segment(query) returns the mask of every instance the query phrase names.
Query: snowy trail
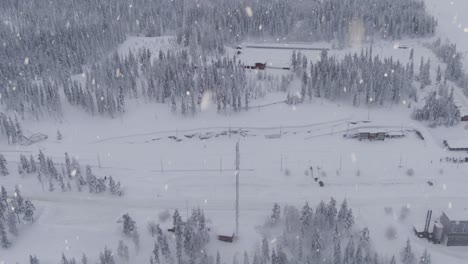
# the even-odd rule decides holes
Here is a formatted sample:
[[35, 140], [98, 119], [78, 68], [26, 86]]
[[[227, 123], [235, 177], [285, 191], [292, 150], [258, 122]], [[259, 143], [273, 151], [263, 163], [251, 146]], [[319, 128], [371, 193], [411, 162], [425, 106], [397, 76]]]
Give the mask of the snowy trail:
[[324, 125], [343, 122], [351, 120], [351, 117], [345, 118], [324, 122], [307, 124], [295, 125], [290, 125], [280, 126], [282, 125], [261, 127], [251, 126], [234, 126], [236, 125], [231, 126], [207, 127], [195, 128], [176, 130], [167, 130], [150, 132], [146, 133], [126, 135], [106, 138], [100, 139], [90, 143], [98, 143], [105, 142], [122, 139], [136, 137], [149, 136], [163, 134], [169, 134], [189, 132], [205, 131], [210, 130], [241, 130], [239, 129], [246, 130], [277, 130], [282, 129], [305, 128], [314, 127]]

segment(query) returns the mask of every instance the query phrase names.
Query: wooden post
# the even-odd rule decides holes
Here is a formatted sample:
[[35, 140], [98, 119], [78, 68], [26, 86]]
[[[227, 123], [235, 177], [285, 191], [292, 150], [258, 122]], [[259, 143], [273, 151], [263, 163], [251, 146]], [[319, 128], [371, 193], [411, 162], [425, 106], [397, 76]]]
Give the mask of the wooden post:
[[280, 168], [281, 173], [283, 170], [283, 156], [281, 153], [281, 158], [280, 165], [281, 163]]
[[220, 156], [220, 172], [222, 172], [223, 171], [222, 166], [222, 156]]
[[160, 162], [161, 172], [164, 173], [163, 165], [163, 161], [161, 158]]
[[240, 161], [239, 144], [239, 140], [236, 144], [236, 234], [238, 237], [239, 233], [239, 177]]

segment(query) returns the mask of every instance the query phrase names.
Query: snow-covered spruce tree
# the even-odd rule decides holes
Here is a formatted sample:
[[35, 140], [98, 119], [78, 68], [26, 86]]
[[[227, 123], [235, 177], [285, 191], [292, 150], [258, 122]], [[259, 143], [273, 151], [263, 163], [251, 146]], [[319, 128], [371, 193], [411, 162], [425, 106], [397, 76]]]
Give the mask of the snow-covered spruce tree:
[[35, 207], [31, 201], [27, 200], [25, 202], [25, 206], [23, 220], [25, 220], [27, 222], [34, 222], [34, 212], [36, 208]]
[[416, 109], [413, 114], [413, 118], [417, 120], [423, 121], [427, 121], [431, 122], [431, 125], [436, 126], [443, 125], [448, 126], [452, 126], [458, 123], [461, 119], [459, 110], [455, 104], [453, 98], [453, 92], [448, 96], [444, 96], [438, 97], [436, 92], [432, 92], [426, 99], [425, 104], [422, 109]]
[[11, 201], [11, 210], [17, 215], [18, 223], [22, 222], [20, 220], [20, 215], [24, 213], [25, 211], [25, 206], [24, 199], [22, 196], [18, 186], [15, 186], [15, 190], [14, 195]]
[[31, 154], [29, 159], [30, 171], [32, 173], [38, 172], [37, 171], [37, 169], [36, 162], [32, 154]]
[[9, 172], [6, 166], [7, 164], [7, 162], [5, 158], [1, 153], [0, 155], [0, 175], [5, 176], [9, 174]]
[[97, 187], [98, 183], [97, 182], [97, 178], [92, 172], [92, 170], [90, 166], [88, 164], [86, 167], [86, 182], [89, 188], [89, 192], [92, 193], [96, 193], [97, 191]]
[[17, 222], [17, 218], [14, 211], [10, 209], [9, 209], [7, 213], [7, 218], [6, 220], [8, 228], [8, 232], [9, 230], [10, 234], [12, 234], [16, 236], [18, 235]]
[[100, 253], [99, 258], [100, 264], [115, 264], [115, 262], [113, 256], [112, 251], [106, 247], [105, 247], [104, 251]]
[[0, 218], [0, 246], [3, 248], [8, 248], [11, 244], [9, 240], [8, 239], [4, 222], [4, 219], [2, 218]]
[[88, 264], [88, 259], [86, 255], [86, 254], [83, 253], [81, 260], [81, 264]]
[[431, 255], [428, 253], [427, 249], [425, 249], [422, 256], [421, 256], [420, 260], [420, 264], [430, 264], [432, 263], [431, 259]]
[[25, 173], [29, 173], [31, 172], [30, 168], [30, 164], [29, 164], [28, 160], [25, 155], [21, 154], [20, 157], [19, 170], [20, 170]]
[[154, 245], [152, 253], [153, 253], [152, 259], [153, 259], [155, 264], [160, 264], [159, 251], [159, 247], [156, 241], [154, 244]]
[[307, 227], [311, 225], [312, 224], [313, 216], [313, 210], [309, 205], [307, 202], [306, 203], [302, 209], [301, 215], [300, 219], [303, 226]]
[[342, 264], [342, 255], [340, 241], [338, 240], [335, 244], [334, 249], [333, 260], [333, 264]]
[[128, 246], [121, 240], [119, 240], [117, 251], [117, 254], [121, 261], [124, 262], [128, 262], [130, 257], [129, 252]]
[[137, 232], [136, 222], [132, 219], [128, 213], [127, 213], [123, 215], [121, 219], [122, 220], [123, 230], [123, 234], [129, 237], [130, 237], [136, 232]]
[[31, 255], [30, 256], [30, 264], [40, 264], [39, 259], [34, 255], [35, 256]]
[[270, 260], [269, 243], [266, 237], [263, 237], [262, 242], [262, 254], [261, 261], [264, 263]]
[[400, 255], [400, 259], [403, 264], [415, 264], [416, 262], [416, 258], [414, 252], [413, 252], [410, 240], [408, 239], [404, 248], [401, 250]]
[[272, 211], [272, 213], [271, 217], [270, 217], [273, 224], [277, 223], [279, 220], [281, 215], [281, 211], [280, 206], [276, 203], [274, 203]]
[[245, 251], [244, 254], [243, 264], [250, 264], [249, 256], [248, 255], [247, 251]]
[[351, 208], [349, 208], [345, 218], [344, 227], [348, 230], [350, 230], [353, 225], [354, 225], [354, 218], [353, 213]]

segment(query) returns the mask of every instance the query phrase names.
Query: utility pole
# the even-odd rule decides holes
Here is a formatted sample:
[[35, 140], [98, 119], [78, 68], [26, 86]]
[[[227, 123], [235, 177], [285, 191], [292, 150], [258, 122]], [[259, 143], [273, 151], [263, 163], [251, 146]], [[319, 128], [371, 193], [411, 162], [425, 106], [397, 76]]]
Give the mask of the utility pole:
[[101, 168], [101, 165], [99, 153], [97, 153], [97, 156], [99, 168]]
[[236, 144], [236, 236], [240, 235], [239, 234], [239, 177], [240, 161], [239, 144], [239, 140]]

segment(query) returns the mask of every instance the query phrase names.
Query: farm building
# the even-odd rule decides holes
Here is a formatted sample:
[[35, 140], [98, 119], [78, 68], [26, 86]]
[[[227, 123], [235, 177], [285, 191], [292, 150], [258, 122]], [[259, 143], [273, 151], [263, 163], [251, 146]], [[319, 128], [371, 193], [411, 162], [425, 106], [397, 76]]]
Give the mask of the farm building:
[[444, 140], [443, 143], [449, 150], [454, 151], [468, 151], [468, 140]]
[[454, 211], [447, 214], [448, 213], [443, 212], [439, 222], [443, 225], [442, 233], [442, 243], [448, 246], [468, 246], [468, 210], [460, 213]]
[[244, 67], [248, 69], [252, 69], [265, 70], [266, 68], [266, 63], [262, 63], [258, 62], [253, 66], [246, 66]]
[[358, 136], [359, 140], [364, 140], [362, 139], [369, 140], [385, 140], [387, 133], [385, 130], [381, 129], [373, 129], [367, 128], [365, 129], [359, 129], [358, 132]]
[[432, 209], [427, 212], [426, 220], [424, 226], [414, 226], [414, 231], [416, 235], [420, 238], [426, 238], [430, 241], [436, 244], [442, 244], [448, 246], [468, 246], [468, 211], [466, 210], [462, 212], [452, 211], [451, 209], [450, 213], [442, 212], [441, 216], [438, 220], [434, 221], [432, 227], [433, 227], [431, 232], [430, 228], [432, 215]]

